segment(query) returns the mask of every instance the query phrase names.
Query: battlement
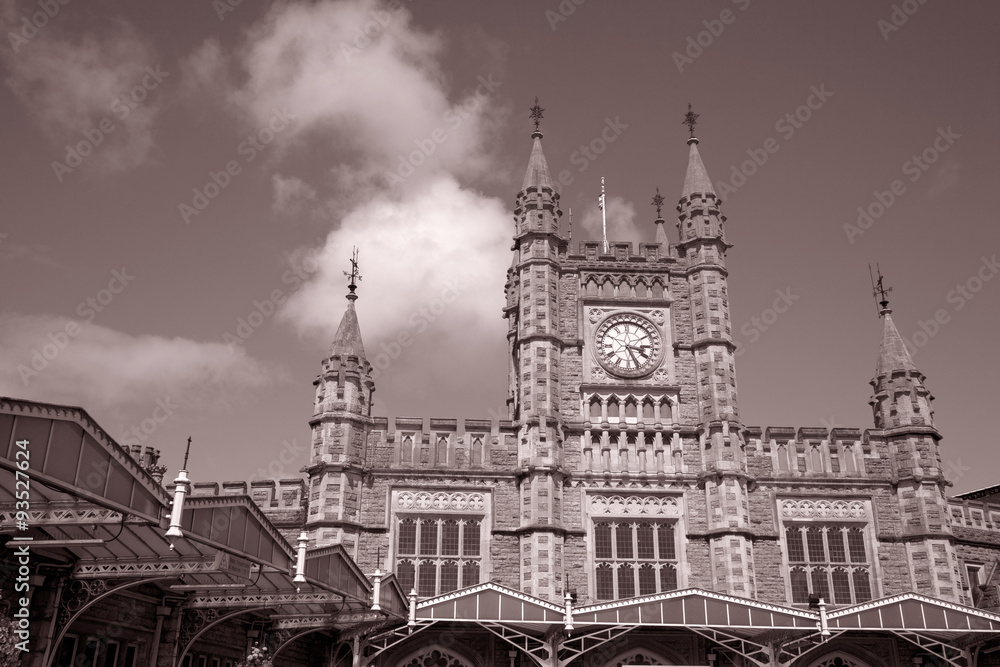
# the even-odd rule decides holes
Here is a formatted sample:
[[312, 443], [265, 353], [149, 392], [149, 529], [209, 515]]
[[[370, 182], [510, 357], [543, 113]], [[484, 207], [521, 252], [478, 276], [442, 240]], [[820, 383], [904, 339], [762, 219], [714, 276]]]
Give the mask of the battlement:
[[866, 433], [857, 428], [833, 427], [800, 427], [780, 426], [758, 427], [745, 427], [743, 431], [747, 457], [770, 459], [773, 473], [804, 474], [821, 474], [842, 473], [846, 475], [861, 476], [875, 473], [876, 466], [865, 465], [871, 460], [880, 458], [878, 453], [874, 452]]
[[453, 433], [462, 435], [471, 433], [481, 435], [499, 435], [505, 433], [516, 433], [516, 428], [513, 421], [504, 419], [474, 419], [406, 417], [397, 417], [392, 420], [392, 428], [389, 427], [389, 419], [384, 417], [375, 417], [373, 430], [382, 431], [391, 434], [405, 431], [429, 435], [439, 433]]
[[373, 427], [378, 452], [368, 451], [369, 461], [378, 467], [395, 466], [435, 469], [485, 468], [509, 465], [509, 451], [514, 448], [513, 441], [517, 429], [512, 421], [497, 419], [474, 419], [397, 417], [391, 422], [385, 418], [376, 418]]
[[605, 253], [602, 241], [580, 241], [577, 246], [578, 250], [575, 254], [570, 247], [569, 259], [609, 262], [654, 262], [673, 257], [669, 249], [665, 249], [658, 243], [639, 243], [635, 245], [631, 242], [608, 242], [609, 249]]

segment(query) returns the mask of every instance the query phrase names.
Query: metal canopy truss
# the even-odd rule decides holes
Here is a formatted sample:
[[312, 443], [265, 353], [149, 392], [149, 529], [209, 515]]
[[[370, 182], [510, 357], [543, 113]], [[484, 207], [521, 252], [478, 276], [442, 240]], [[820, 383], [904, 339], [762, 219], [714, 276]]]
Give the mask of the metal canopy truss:
[[774, 648], [774, 653], [778, 659], [778, 663], [783, 666], [790, 665], [803, 655], [813, 650], [824, 643], [838, 637], [847, 631], [831, 631], [829, 636], [823, 636], [819, 631], [800, 638], [787, 640], [779, 643], [773, 644]]
[[745, 638], [713, 628], [690, 626], [690, 630], [725, 648], [738, 654], [754, 664], [763, 667], [769, 667], [772, 663], [773, 650], [769, 646], [756, 643]]
[[290, 616], [272, 616], [273, 623], [271, 627], [275, 630], [294, 629], [335, 629], [340, 626], [374, 622], [386, 618], [382, 614], [375, 612], [366, 612], [357, 611], [320, 615]]
[[893, 634], [916, 645], [925, 651], [943, 660], [954, 667], [974, 667], [970, 652], [917, 632], [895, 630]]
[[576, 633], [572, 636], [564, 638], [558, 646], [557, 658], [559, 667], [564, 667], [580, 656], [637, 628], [637, 625], [624, 626], [590, 629], [581, 633]]
[[191, 597], [185, 603], [185, 608], [268, 608], [279, 607], [283, 605], [314, 604], [326, 605], [331, 603], [329, 594], [325, 592], [307, 593], [297, 593], [293, 592], [281, 593], [235, 594], [203, 595]]
[[384, 652], [406, 641], [414, 635], [435, 625], [438, 621], [417, 621], [415, 626], [401, 626], [375, 636], [364, 641], [362, 649], [365, 660], [371, 661]]
[[480, 622], [478, 624], [506, 642], [510, 644], [529, 656], [540, 665], [546, 665], [550, 658], [551, 648], [544, 640], [503, 624], [494, 622]]

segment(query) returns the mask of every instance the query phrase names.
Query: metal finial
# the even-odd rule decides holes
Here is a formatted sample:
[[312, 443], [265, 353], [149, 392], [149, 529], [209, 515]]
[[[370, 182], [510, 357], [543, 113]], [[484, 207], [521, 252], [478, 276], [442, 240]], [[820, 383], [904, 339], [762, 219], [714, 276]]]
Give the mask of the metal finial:
[[534, 106], [530, 108], [530, 118], [533, 120], [535, 128], [535, 132], [539, 132], [540, 121], [543, 117], [544, 108], [540, 107], [538, 98], [536, 96]]
[[872, 293], [880, 307], [878, 310], [880, 316], [888, 310], [888, 294], [892, 291], [891, 287], [885, 288], [883, 282], [884, 278], [880, 271], [880, 266], [876, 264], [877, 281], [872, 273], [870, 263], [869, 270], [873, 291]]
[[687, 112], [682, 123], [688, 126], [690, 134], [690, 138], [694, 138], [694, 129], [700, 114], [697, 114], [692, 111], [692, 105], [689, 103]]
[[660, 193], [658, 186], [656, 189], [656, 194], [652, 200], [652, 204], [656, 209], [658, 219], [662, 217], [661, 213], [662, 209], [665, 199]]
[[357, 286], [357, 282], [362, 280], [362, 277], [359, 271], [358, 264], [358, 251], [357, 247], [353, 247], [353, 254], [351, 260], [351, 272], [343, 272], [345, 276], [349, 276], [350, 280], [348, 287], [350, 291], [348, 298], [357, 298], [355, 292]]
[[187, 440], [187, 445], [184, 458], [182, 470], [187, 470], [187, 467], [190, 449], [192, 441], [192, 439], [190, 436]]

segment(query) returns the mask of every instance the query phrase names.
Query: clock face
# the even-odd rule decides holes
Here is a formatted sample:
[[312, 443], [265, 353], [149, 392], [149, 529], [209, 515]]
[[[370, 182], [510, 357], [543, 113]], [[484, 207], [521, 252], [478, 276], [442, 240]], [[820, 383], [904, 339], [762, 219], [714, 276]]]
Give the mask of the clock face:
[[637, 377], [652, 371], [660, 357], [660, 336], [655, 326], [643, 317], [630, 314], [622, 314], [609, 317], [598, 327], [595, 339], [597, 359], [607, 371], [616, 375], [628, 377]]

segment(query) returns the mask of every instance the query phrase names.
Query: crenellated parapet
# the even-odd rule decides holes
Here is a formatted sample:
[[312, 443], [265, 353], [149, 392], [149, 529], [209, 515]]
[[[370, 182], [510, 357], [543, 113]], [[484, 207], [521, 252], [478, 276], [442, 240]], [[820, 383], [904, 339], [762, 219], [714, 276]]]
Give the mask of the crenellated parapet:
[[516, 453], [516, 427], [512, 421], [474, 419], [397, 417], [391, 421], [377, 417], [369, 436], [370, 446], [375, 457], [371, 464], [372, 468], [440, 470], [484, 470], [494, 468], [511, 469]]
[[748, 464], [758, 475], [799, 476], [837, 475], [847, 477], [884, 476], [883, 467], [871, 464], [882, 457], [873, 446], [867, 433], [856, 428], [796, 427], [773, 426], [764, 428], [758, 427], [747, 427], [743, 430]]
[[582, 241], [577, 244], [577, 250], [574, 254], [571, 247], [567, 260], [578, 261], [609, 263], [648, 263], [669, 261], [673, 263], [676, 259], [669, 250], [658, 243], [640, 243], [609, 241], [607, 251], [605, 251], [603, 243], [599, 241]]

